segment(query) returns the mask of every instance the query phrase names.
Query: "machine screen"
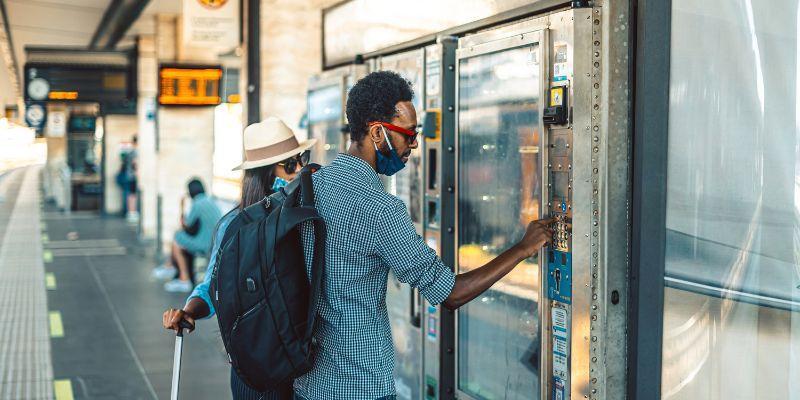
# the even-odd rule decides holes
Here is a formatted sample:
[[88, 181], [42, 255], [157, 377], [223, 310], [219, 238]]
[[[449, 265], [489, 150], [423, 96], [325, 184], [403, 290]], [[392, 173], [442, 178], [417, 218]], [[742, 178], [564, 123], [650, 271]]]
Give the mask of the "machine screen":
[[309, 91], [308, 100], [309, 137], [317, 139], [317, 143], [312, 149], [311, 161], [323, 165], [328, 165], [339, 154], [342, 137], [342, 121], [342, 90], [340, 85], [332, 85]]
[[[539, 217], [541, 193], [539, 106], [541, 86], [538, 58], [530, 55], [539, 51], [537, 44], [462, 59], [459, 64], [458, 91], [458, 265], [461, 273], [481, 266], [511, 246], [522, 237], [528, 222]], [[458, 319], [458, 389], [475, 399], [539, 399], [539, 358], [540, 348], [538, 306], [540, 273], [538, 260], [534, 258], [522, 263], [484, 294], [460, 309]]]

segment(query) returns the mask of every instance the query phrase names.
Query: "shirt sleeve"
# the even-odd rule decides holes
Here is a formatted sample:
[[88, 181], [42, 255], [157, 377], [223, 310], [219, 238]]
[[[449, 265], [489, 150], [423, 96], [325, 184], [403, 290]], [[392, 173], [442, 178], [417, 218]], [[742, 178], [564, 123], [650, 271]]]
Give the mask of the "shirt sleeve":
[[378, 254], [400, 281], [418, 289], [428, 302], [433, 305], [441, 304], [450, 294], [455, 282], [455, 277], [452, 271], [442, 262], [433, 249], [427, 246], [422, 238], [416, 231], [404, 204], [399, 200], [384, 209], [377, 222], [376, 249]]
[[199, 200], [193, 201], [188, 215], [183, 223], [187, 226], [191, 226], [199, 219], [201, 211], [200, 212], [201, 205]]
[[196, 286], [186, 301], [187, 304], [192, 298], [199, 298], [207, 304], [210, 312], [204, 319], [210, 318], [215, 314], [215, 310], [208, 292], [210, 286], [211, 278], [213, 274], [216, 262], [218, 250], [224, 237], [225, 232], [230, 222], [235, 217], [235, 213], [232, 212], [228, 214], [221, 220], [214, 233], [214, 241], [209, 261], [203, 281]]

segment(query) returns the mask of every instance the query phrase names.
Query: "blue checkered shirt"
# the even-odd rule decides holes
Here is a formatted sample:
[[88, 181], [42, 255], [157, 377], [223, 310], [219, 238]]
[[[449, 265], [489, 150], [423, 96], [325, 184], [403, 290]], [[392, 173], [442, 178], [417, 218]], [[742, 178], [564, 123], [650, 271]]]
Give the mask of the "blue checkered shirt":
[[[295, 392], [308, 400], [338, 399], [345, 400], [372, 400], [395, 394], [393, 374], [394, 366], [394, 351], [386, 303], [387, 280], [389, 269], [403, 282], [415, 287], [433, 305], [439, 304], [449, 296], [455, 281], [454, 275], [417, 233], [404, 204], [400, 199], [385, 192], [383, 185], [375, 171], [362, 159], [341, 153], [331, 164], [313, 175], [316, 207], [327, 225], [326, 264], [315, 332], [319, 350], [313, 369], [295, 381]], [[302, 231], [306, 255], [312, 254], [313, 232], [306, 228]]]

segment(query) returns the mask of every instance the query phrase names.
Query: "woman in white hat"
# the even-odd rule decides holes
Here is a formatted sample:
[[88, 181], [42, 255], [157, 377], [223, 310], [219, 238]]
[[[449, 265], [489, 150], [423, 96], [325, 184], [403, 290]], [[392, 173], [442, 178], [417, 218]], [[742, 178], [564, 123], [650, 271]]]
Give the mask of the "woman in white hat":
[[[311, 147], [316, 143], [316, 139], [299, 142], [292, 130], [276, 117], [270, 117], [261, 122], [250, 125], [245, 129], [243, 137], [245, 161], [234, 170], [244, 170], [240, 205], [222, 218], [216, 228], [211, 256], [204, 281], [196, 286], [181, 310], [169, 308], [163, 315], [164, 328], [176, 330], [181, 319], [188, 321], [192, 326], [190, 331], [194, 329], [195, 320], [208, 318], [215, 313], [208, 292], [212, 271], [220, 244], [228, 225], [241, 210], [263, 199], [281, 188], [294, 178], [303, 166], [308, 164]], [[251, 399], [278, 400], [293, 398], [291, 382], [284, 391], [264, 393], [257, 392], [245, 385], [231, 367], [231, 389], [234, 400], [247, 400]]]

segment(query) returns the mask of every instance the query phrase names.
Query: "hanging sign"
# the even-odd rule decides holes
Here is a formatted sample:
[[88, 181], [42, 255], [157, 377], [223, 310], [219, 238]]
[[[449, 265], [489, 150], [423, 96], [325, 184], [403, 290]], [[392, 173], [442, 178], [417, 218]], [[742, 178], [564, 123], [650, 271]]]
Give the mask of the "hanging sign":
[[239, 5], [240, 1], [236, 0], [182, 0], [182, 41], [185, 46], [212, 48], [220, 51], [229, 50], [239, 45]]

